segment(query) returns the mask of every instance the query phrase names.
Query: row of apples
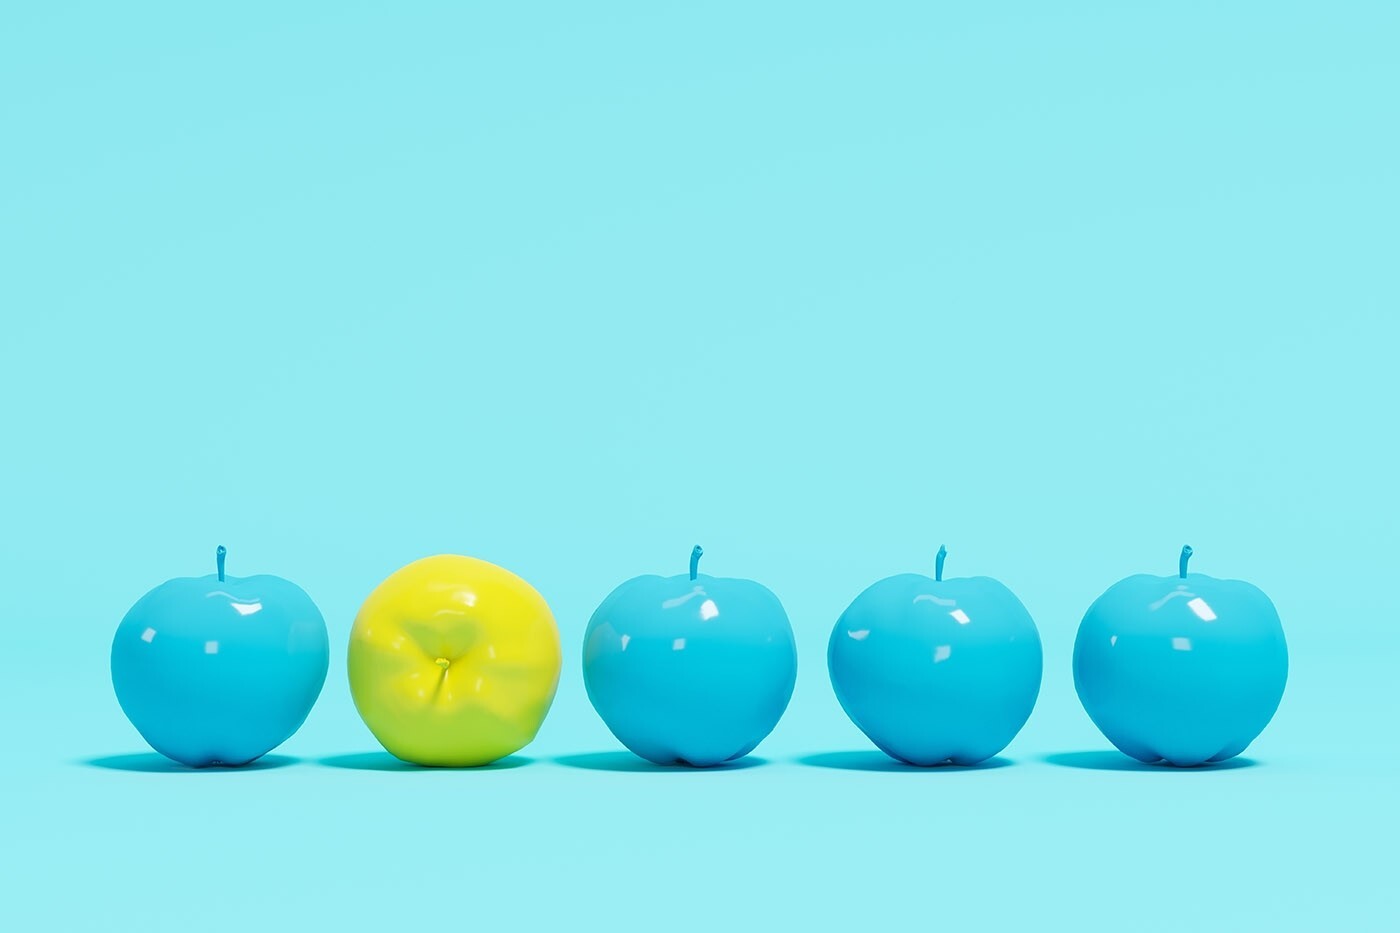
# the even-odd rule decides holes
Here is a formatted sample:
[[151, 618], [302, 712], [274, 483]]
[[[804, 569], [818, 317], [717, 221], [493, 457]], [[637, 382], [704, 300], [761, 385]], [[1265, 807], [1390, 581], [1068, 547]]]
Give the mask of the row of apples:
[[[528, 582], [496, 564], [465, 556], [439, 555], [412, 562], [386, 578], [363, 603], [352, 628], [348, 657], [349, 684], [356, 708], [375, 737], [398, 759], [425, 766], [482, 766], [517, 751], [533, 740], [553, 701], [561, 664], [559, 634], [548, 604]], [[583, 669], [588, 698], [611, 731], [630, 751], [654, 763], [708, 767], [733, 761], [751, 752], [776, 726], [794, 691], [797, 661], [793, 631], [778, 596], [756, 581], [699, 574], [700, 546], [694, 547], [686, 575], [640, 576], [618, 586], [595, 611], [584, 635]], [[1139, 761], [1187, 767], [1239, 755], [1270, 721], [1284, 693], [1288, 662], [1282, 626], [1271, 599], [1252, 584], [1189, 572], [1186, 546], [1173, 576], [1136, 575], [1118, 582], [1091, 605], [1080, 626], [1073, 655], [1075, 689], [1091, 719], [1118, 749]], [[323, 617], [304, 589], [277, 576], [229, 577], [220, 546], [213, 575], [172, 579], [144, 595], [121, 621], [111, 651], [116, 696], [130, 721], [155, 750], [190, 767], [246, 765], [282, 743], [300, 727], [322, 690], [328, 667], [328, 636]], [[933, 576], [900, 573], [867, 587], [841, 615], [828, 641], [830, 683], [845, 712], [880, 750], [913, 765], [973, 765], [999, 753], [1023, 727], [1036, 703], [1042, 676], [1042, 646], [1033, 618], [1013, 592], [992, 577], [943, 578], [946, 549], [939, 548]]]

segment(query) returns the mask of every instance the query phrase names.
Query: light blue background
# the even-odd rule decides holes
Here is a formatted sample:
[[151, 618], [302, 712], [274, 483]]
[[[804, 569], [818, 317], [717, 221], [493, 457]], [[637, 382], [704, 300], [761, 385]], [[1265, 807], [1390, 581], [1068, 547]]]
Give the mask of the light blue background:
[[[3, 689], [6, 759], [0, 927], [171, 929], [520, 926], [858, 928], [885, 921], [1025, 927], [1379, 928], [1396, 918], [1396, 471], [1399, 9], [1394, 3], [619, 4], [280, 4], [13, 4], [0, 17], [0, 289], [3, 312]], [[343, 766], [378, 762], [347, 695], [342, 649], [357, 605], [380, 579], [408, 560], [446, 550], [493, 559], [533, 581], [555, 608], [567, 654], [557, 702], [524, 767], [484, 772], [389, 773]], [[617, 772], [616, 744], [585, 701], [578, 652], [588, 613], [618, 581], [641, 572], [681, 572], [697, 540], [709, 573], [758, 577], [785, 599], [801, 646], [797, 694], [754, 768], [715, 774]], [[111, 633], [129, 604], [168, 576], [209, 572], [216, 543], [230, 547], [230, 573], [282, 573], [318, 599], [336, 647], [322, 700], [272, 768], [243, 773], [144, 773], [143, 745], [114, 702], [107, 669]], [[1110, 582], [1135, 571], [1172, 572], [1182, 542], [1196, 546], [1195, 571], [1252, 580], [1275, 598], [1291, 644], [1293, 673], [1281, 710], [1240, 768], [1210, 772], [1121, 771], [1074, 698], [1069, 657], [1079, 615]], [[1028, 726], [991, 771], [903, 773], [829, 768], [877, 760], [827, 754], [868, 748], [832, 697], [823, 661], [829, 627], [852, 597], [880, 575], [927, 568], [946, 541], [950, 575], [993, 574], [1015, 589], [1037, 619], [1047, 651], [1044, 689]]]

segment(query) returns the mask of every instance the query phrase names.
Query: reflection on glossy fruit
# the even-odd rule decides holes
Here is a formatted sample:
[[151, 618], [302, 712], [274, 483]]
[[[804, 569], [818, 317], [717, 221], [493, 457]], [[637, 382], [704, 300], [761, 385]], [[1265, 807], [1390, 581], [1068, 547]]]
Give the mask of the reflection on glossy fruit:
[[519, 750], [533, 739], [553, 702], [561, 663], [560, 644], [553, 616], [543, 597], [521, 578], [494, 564], [466, 556], [442, 555], [421, 559], [398, 570], [377, 587], [361, 607], [352, 630], [347, 664], [354, 704], [370, 730], [389, 752], [410, 763], [438, 766], [473, 766], [486, 764]]
[[173, 579], [150, 591], [133, 606], [118, 627], [111, 651], [111, 674], [119, 703], [131, 722], [154, 749], [172, 759], [191, 766], [247, 764], [284, 742], [301, 726], [319, 695], [328, 668], [328, 637], [324, 620], [311, 598], [298, 586], [277, 576], [261, 575], [241, 578], [225, 575], [225, 548], [217, 548], [217, 574]]
[[637, 577], [618, 586], [592, 615], [585, 635], [583, 669], [589, 699], [614, 735], [635, 754], [659, 764], [715, 765], [747, 755], [774, 729], [792, 696], [796, 673], [796, 652], [792, 630], [780, 601], [769, 589], [751, 580], [713, 577], [697, 573], [701, 548], [693, 549], [689, 575]]
[[1075, 685], [1084, 708], [1105, 736], [1121, 751], [1141, 761], [1189, 765], [1226, 760], [1241, 753], [1264, 729], [1279, 705], [1287, 678], [1288, 654], [1280, 619], [1271, 600], [1250, 583], [1187, 572], [1192, 548], [1182, 549], [1177, 576], [1135, 575], [1116, 583], [1092, 605], [1082, 621], [1075, 644], [1073, 665]]
[[943, 579], [946, 550], [939, 548], [934, 578], [918, 574], [899, 574], [876, 582], [858, 596], [837, 622], [829, 641], [828, 660], [832, 685], [844, 710], [875, 745], [898, 760], [920, 765], [977, 763], [1000, 752], [1024, 726], [1036, 702], [1042, 675], [1042, 650], [1036, 626], [1021, 601], [1005, 586], [991, 577]]

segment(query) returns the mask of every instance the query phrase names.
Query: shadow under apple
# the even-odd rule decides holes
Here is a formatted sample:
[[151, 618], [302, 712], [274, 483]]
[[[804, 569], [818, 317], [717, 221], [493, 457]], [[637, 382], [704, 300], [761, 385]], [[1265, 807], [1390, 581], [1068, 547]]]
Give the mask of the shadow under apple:
[[767, 764], [767, 759], [749, 755], [736, 760], [709, 767], [698, 767], [680, 763], [664, 765], [657, 764], [625, 751], [612, 751], [565, 755], [551, 759], [554, 763], [567, 767], [588, 770], [624, 773], [670, 773], [697, 774], [745, 770]]
[[1040, 760], [1056, 766], [1090, 770], [1132, 772], [1199, 773], [1225, 771], [1256, 766], [1258, 762], [1253, 759], [1238, 756], [1220, 762], [1184, 767], [1161, 762], [1148, 764], [1132, 758], [1120, 752], [1111, 750], [1052, 753], [1045, 756]]
[[842, 751], [811, 754], [796, 759], [797, 763], [806, 766], [839, 770], [894, 773], [946, 774], [990, 770], [1006, 767], [1012, 764], [1010, 760], [996, 756], [972, 765], [960, 765], [949, 763], [927, 766], [914, 765], [897, 760], [877, 750], [864, 751]]
[[317, 759], [315, 763], [325, 767], [350, 770], [389, 772], [474, 772], [508, 770], [531, 764], [535, 759], [517, 755], [512, 755], [484, 765], [469, 767], [444, 767], [419, 765], [404, 761], [387, 752], [379, 751], [335, 755]]
[[299, 763], [301, 759], [283, 755], [265, 755], [247, 764], [230, 766], [222, 765], [212, 765], [198, 768], [185, 765], [154, 752], [94, 757], [77, 763], [89, 767], [139, 773], [199, 774], [252, 772], [280, 768]]

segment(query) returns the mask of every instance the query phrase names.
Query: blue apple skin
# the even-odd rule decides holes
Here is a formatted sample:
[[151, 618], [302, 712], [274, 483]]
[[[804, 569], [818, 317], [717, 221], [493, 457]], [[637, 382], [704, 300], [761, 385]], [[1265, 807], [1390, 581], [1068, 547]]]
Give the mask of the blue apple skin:
[[583, 677], [590, 701], [611, 732], [633, 753], [656, 764], [718, 765], [747, 755], [772, 731], [790, 702], [796, 679], [796, 652], [793, 631], [780, 601], [769, 589], [751, 580], [714, 577], [696, 573], [700, 548], [693, 551], [691, 575], [637, 577], [618, 586], [595, 611], [584, 634]]
[[1118, 749], [1141, 762], [1188, 766], [1223, 761], [1240, 754], [1262, 732], [1279, 705], [1287, 681], [1288, 657], [1282, 625], [1273, 603], [1260, 589], [1246, 582], [1216, 578], [1185, 570], [1192, 549], [1183, 549], [1178, 576], [1133, 575], [1113, 585], [1088, 610], [1079, 628], [1073, 655], [1074, 682], [1081, 701], [1093, 722]]
[[112, 648], [111, 667], [114, 689], [124, 713], [153, 749], [189, 767], [247, 764], [288, 739], [303, 723], [323, 687], [328, 665], [328, 637], [325, 622], [311, 598], [298, 586], [277, 576], [263, 575], [241, 578], [217, 575], [173, 579], [148, 592], [129, 610], [117, 629]]
[[940, 549], [937, 579], [909, 572], [880, 580], [859, 594], [838, 620], [828, 645], [828, 665], [834, 691], [845, 712], [876, 746], [895, 759], [916, 765], [972, 765], [998, 754], [1015, 737], [1030, 716], [1038, 695], [1043, 671], [1042, 645], [1032, 617], [1014, 593], [996, 579], [985, 577], [940, 579], [944, 550]]

